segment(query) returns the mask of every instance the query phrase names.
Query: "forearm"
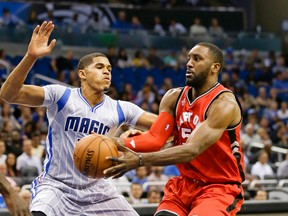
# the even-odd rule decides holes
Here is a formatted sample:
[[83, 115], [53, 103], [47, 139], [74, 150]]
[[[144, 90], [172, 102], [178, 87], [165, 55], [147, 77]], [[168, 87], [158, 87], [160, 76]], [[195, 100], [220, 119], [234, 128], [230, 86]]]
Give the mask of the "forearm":
[[150, 153], [142, 153], [143, 163], [143, 165], [148, 166], [163, 166], [175, 164], [185, 163], [189, 162], [198, 156], [197, 152], [191, 150], [192, 146], [186, 144], [186, 145], [169, 148], [161, 151]]
[[28, 73], [36, 61], [36, 58], [34, 58], [26, 54], [21, 61], [15, 68], [7, 78], [5, 82], [3, 84], [0, 91], [0, 97], [9, 102], [9, 101], [13, 101], [14, 98], [16, 98], [20, 90], [21, 89], [26, 78]]
[[10, 194], [10, 193], [13, 189], [10, 184], [7, 180], [3, 174], [0, 174], [0, 192], [5, 198], [5, 196]]
[[167, 140], [171, 135], [173, 131], [174, 125], [174, 120], [172, 116], [168, 113], [166, 112], [161, 112], [156, 120], [151, 127], [151, 129], [143, 134], [129, 138], [124, 139], [125, 145], [127, 147], [135, 151], [140, 152], [148, 152], [157, 151], [161, 149], [163, 147]]

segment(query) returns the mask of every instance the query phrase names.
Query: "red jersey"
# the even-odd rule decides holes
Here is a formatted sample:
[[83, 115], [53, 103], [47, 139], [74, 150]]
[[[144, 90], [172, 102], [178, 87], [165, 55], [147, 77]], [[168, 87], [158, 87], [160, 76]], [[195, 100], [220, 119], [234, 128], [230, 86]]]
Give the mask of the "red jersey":
[[[205, 183], [238, 183], [243, 182], [245, 178], [244, 171], [244, 164], [242, 151], [239, 144], [240, 138], [241, 121], [240, 123], [232, 128], [226, 129], [219, 140], [190, 162], [177, 165], [181, 175], [193, 179], [200, 180]], [[192, 88], [188, 86], [185, 87], [180, 94], [176, 106], [175, 115], [176, 123], [174, 131], [174, 145], [181, 145], [186, 143], [188, 137], [197, 126], [197, 125], [205, 120], [207, 111], [214, 100], [221, 94], [225, 92], [232, 92], [219, 83], [192, 101]], [[239, 102], [237, 101], [240, 108], [241, 109]]]

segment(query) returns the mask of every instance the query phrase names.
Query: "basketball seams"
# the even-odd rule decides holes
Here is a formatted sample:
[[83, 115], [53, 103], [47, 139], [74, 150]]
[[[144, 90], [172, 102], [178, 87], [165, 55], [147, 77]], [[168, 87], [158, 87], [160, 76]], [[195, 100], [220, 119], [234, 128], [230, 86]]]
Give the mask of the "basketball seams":
[[[100, 139], [102, 138], [97, 136], [94, 138], [95, 137], [91, 137], [94, 139], [89, 138], [91, 139], [84, 149], [85, 150], [81, 151], [82, 153], [87, 151], [87, 150], [94, 141], [98, 139]], [[80, 163], [79, 161], [80, 167], [79, 165], [80, 170], [83, 170], [86, 168], [84, 166], [84, 169], [82, 169], [82, 164], [83, 166], [82, 161], [84, 157], [85, 159], [86, 155], [87, 154], [81, 154]], [[88, 142], [89, 137], [84, 140], [85, 141], [87, 140]], [[89, 136], [94, 136], [92, 135], [91, 135]], [[88, 174], [89, 176], [89, 173]]]
[[98, 152], [97, 159], [97, 163], [95, 164], [96, 166], [93, 178], [97, 178], [96, 177], [98, 173], [98, 167], [100, 158], [101, 146], [102, 141], [103, 143], [103, 138], [101, 137], [98, 138], [102, 140], [98, 143], [98, 150], [97, 154]]

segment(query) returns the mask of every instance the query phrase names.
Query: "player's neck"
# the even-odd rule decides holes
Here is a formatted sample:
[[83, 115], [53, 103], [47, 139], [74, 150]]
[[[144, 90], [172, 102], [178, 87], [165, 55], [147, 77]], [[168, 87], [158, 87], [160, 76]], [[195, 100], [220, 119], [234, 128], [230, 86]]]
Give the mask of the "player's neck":
[[96, 105], [100, 103], [104, 100], [104, 93], [103, 91], [99, 92], [95, 91], [88, 91], [84, 89], [82, 89], [82, 94], [86, 100], [87, 100], [90, 105], [90, 106], [94, 107]]
[[211, 82], [206, 82], [205, 84], [198, 88], [199, 87], [194, 88], [196, 87], [193, 87], [193, 98], [197, 98], [198, 97], [209, 90], [210, 89], [214, 87], [218, 82], [219, 81], [209, 81]]

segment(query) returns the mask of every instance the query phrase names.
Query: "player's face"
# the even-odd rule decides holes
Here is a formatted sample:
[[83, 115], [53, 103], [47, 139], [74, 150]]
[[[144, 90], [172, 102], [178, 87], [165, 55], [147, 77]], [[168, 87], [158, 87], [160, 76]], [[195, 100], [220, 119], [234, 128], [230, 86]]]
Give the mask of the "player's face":
[[105, 92], [108, 91], [109, 88], [111, 83], [111, 75], [112, 67], [109, 61], [106, 57], [98, 56], [93, 59], [93, 63], [88, 66], [85, 70], [86, 70], [86, 80], [88, 84], [89, 85], [93, 88], [95, 88], [100, 89], [100, 90]]
[[196, 45], [196, 46], [192, 48], [188, 54], [188, 58], [186, 76], [186, 85], [196, 87], [194, 88], [199, 88], [203, 86], [206, 82], [209, 76], [212, 64], [211, 58], [209, 53], [209, 49], [207, 47]]

